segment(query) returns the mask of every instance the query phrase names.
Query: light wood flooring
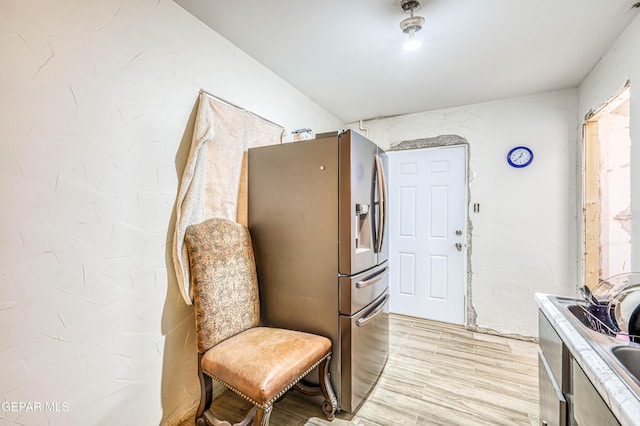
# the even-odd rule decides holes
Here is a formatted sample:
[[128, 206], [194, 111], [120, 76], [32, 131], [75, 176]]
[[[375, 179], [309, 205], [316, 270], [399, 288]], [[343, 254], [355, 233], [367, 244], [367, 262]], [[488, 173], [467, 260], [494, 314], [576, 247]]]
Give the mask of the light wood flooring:
[[[374, 426], [451, 425], [538, 425], [538, 401], [537, 344], [523, 341], [469, 331], [450, 325], [391, 315], [390, 320], [390, 354], [383, 374], [366, 401], [355, 414], [339, 413], [333, 422], [326, 421], [318, 403], [296, 392], [292, 392], [274, 406], [270, 424], [274, 426], [323, 425], [343, 426], [350, 425]], [[226, 391], [214, 402], [213, 411], [218, 418], [230, 421], [239, 421], [251, 406], [230, 391]], [[192, 419], [181, 426], [194, 425]]]

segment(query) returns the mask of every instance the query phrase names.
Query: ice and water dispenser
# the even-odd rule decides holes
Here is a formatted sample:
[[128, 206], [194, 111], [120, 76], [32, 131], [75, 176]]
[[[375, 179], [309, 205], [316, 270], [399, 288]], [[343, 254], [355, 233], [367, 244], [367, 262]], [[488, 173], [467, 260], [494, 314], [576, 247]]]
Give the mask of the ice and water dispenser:
[[370, 208], [370, 204], [356, 204], [355, 207], [356, 224], [355, 231], [356, 229], [355, 245], [356, 251], [371, 249], [372, 238], [371, 237], [371, 225], [369, 212]]

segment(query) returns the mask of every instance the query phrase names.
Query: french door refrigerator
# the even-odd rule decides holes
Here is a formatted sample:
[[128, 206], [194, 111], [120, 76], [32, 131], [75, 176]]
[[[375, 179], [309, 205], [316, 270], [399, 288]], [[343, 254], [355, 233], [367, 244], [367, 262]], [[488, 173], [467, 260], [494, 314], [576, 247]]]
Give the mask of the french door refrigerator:
[[249, 149], [248, 154], [248, 224], [252, 237], [260, 287], [262, 325], [289, 328], [327, 336], [333, 341], [333, 355], [330, 367], [331, 380], [337, 395], [340, 410], [354, 412], [373, 387], [382, 371], [388, 355], [389, 336], [388, 315], [388, 247], [386, 233], [387, 202], [385, 174], [387, 155], [371, 141], [354, 131], [349, 130], [339, 133], [320, 135], [312, 140]]

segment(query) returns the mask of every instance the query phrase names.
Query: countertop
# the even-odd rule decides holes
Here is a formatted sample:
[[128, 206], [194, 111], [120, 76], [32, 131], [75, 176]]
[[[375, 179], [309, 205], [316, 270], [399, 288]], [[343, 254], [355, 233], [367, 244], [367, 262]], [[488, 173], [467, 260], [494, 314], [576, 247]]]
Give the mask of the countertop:
[[550, 295], [537, 293], [534, 298], [541, 310], [546, 316], [569, 350], [608, 406], [623, 426], [632, 426], [640, 424], [640, 401], [624, 382], [593, 348], [564, 316], [557, 306], [549, 299]]

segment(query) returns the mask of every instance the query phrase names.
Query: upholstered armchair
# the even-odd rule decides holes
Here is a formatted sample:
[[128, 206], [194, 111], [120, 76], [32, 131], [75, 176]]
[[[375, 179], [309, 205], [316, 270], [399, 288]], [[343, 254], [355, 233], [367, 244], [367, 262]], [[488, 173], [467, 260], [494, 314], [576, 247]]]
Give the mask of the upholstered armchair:
[[322, 406], [325, 416], [330, 420], [334, 419], [337, 408], [337, 401], [329, 380], [328, 365], [331, 357], [332, 343], [328, 338], [298, 331], [259, 326], [260, 308], [256, 270], [249, 230], [244, 226], [225, 219], [211, 219], [186, 229], [185, 242], [188, 250], [196, 319], [197, 348], [199, 353], [199, 375], [201, 386], [201, 398], [196, 417], [196, 425], [201, 426], [209, 424], [229, 424], [218, 422], [209, 409], [212, 399], [212, 379], [220, 383], [252, 403], [254, 407], [239, 425], [268, 425], [273, 404], [314, 368], [318, 366], [320, 390], [325, 400]]

